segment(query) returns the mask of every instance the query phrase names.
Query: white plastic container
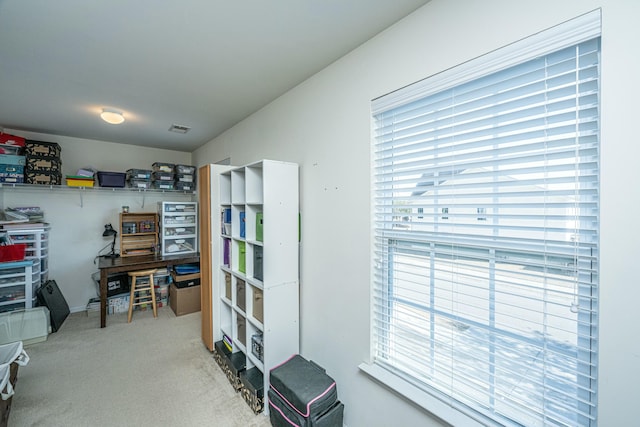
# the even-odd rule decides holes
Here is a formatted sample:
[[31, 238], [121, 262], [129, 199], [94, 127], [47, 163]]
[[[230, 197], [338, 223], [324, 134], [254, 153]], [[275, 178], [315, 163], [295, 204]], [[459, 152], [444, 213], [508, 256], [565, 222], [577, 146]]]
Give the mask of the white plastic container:
[[50, 314], [47, 307], [43, 306], [29, 309], [0, 313], [0, 344], [12, 343], [18, 341], [22, 341], [24, 345], [27, 345], [39, 342], [46, 341], [47, 337], [51, 330], [50, 321]]

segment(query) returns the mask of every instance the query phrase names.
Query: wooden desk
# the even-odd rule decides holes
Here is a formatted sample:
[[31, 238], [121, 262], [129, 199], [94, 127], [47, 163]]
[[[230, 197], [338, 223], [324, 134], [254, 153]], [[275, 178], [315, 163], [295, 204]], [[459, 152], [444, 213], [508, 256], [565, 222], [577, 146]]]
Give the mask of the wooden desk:
[[103, 329], [106, 325], [107, 293], [107, 281], [109, 274], [121, 272], [126, 272], [156, 268], [168, 267], [174, 265], [193, 263], [199, 263], [200, 258], [198, 253], [194, 254], [188, 254], [165, 256], [157, 255], [150, 255], [110, 258], [101, 257], [99, 260], [100, 280], [100, 325]]

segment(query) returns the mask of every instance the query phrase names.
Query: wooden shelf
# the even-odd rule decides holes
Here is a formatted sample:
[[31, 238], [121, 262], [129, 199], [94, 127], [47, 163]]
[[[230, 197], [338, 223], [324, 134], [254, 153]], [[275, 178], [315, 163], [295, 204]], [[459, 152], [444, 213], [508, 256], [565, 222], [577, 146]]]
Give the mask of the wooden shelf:
[[[157, 250], [158, 246], [158, 237], [157, 233], [158, 227], [158, 215], [154, 212], [148, 213], [120, 213], [120, 255], [124, 257], [146, 255], [154, 254]], [[123, 231], [130, 231], [131, 227], [128, 224], [135, 224], [135, 230], [145, 229], [140, 225], [145, 223], [154, 225], [152, 229], [133, 233]]]

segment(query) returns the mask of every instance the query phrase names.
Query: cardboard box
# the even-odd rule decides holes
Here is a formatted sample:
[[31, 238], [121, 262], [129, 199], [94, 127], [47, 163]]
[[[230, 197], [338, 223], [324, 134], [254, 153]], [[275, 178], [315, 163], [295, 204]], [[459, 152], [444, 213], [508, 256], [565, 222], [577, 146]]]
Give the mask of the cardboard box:
[[179, 316], [200, 311], [201, 309], [201, 296], [200, 294], [201, 290], [200, 285], [184, 288], [177, 288], [173, 282], [170, 287], [169, 296], [169, 304], [176, 316]]

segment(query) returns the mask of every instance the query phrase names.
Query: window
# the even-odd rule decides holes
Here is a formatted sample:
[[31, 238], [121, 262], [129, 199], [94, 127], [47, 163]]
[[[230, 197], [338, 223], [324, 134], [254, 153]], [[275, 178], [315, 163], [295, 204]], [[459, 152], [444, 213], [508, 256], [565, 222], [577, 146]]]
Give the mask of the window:
[[[372, 363], [426, 393], [443, 401], [477, 421], [505, 425], [595, 425], [596, 414], [599, 163], [599, 107], [600, 13], [592, 13], [373, 101], [373, 203], [374, 223], [372, 323]], [[396, 218], [408, 216], [401, 228]]]
[[486, 211], [484, 207], [481, 207], [477, 208], [477, 220], [480, 221], [484, 221], [486, 220], [486, 216], [485, 215]]
[[442, 210], [442, 215], [441, 219], [446, 220], [448, 220], [449, 217], [448, 216], [449, 211], [448, 207], [443, 207]]

